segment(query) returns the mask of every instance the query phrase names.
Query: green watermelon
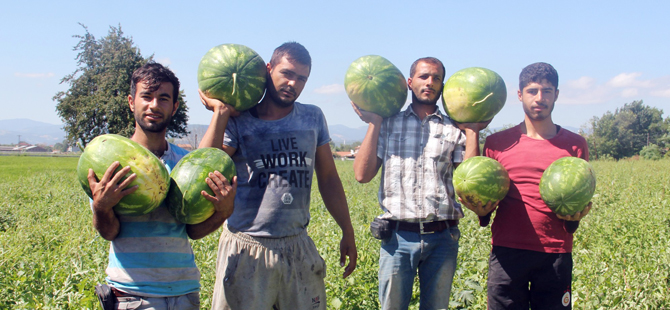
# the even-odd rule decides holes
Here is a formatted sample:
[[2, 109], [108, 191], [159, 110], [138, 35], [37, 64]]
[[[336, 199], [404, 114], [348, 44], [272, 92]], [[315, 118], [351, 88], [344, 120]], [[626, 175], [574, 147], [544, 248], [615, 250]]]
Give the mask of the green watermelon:
[[369, 55], [358, 58], [351, 64], [346, 73], [344, 83], [346, 91], [351, 101], [358, 105], [362, 109], [373, 112], [385, 118], [395, 114], [403, 107], [407, 99], [407, 83], [401, 71], [389, 61], [381, 56], [373, 55]]
[[485, 68], [475, 67], [471, 67], [459, 71], [455, 73], [446, 81], [443, 89], [442, 100], [444, 108], [449, 117], [457, 122], [464, 123], [473, 123], [489, 121], [502, 109], [505, 103], [507, 95], [506, 87], [502, 78], [495, 72]]
[[114, 208], [115, 213], [123, 215], [129, 215], [133, 216], [146, 214], [157, 208], [167, 195], [170, 184], [170, 177], [168, 171], [159, 158], [140, 144], [122, 136], [114, 134], [105, 134], [97, 137], [90, 141], [80, 157], [77, 168], [77, 175], [80, 184], [88, 196], [92, 198], [92, 196], [87, 177], [89, 168], [92, 168], [99, 181], [113, 161], [119, 161], [120, 165], [116, 172], [127, 166], [131, 167], [129, 174], [136, 173], [137, 177], [129, 186], [139, 185], [138, 190], [122, 198]]
[[563, 157], [553, 162], [544, 172], [540, 180], [539, 189], [542, 199], [553, 212], [560, 215], [572, 215], [583, 210], [591, 200], [595, 191], [596, 183], [596, 177], [592, 166], [586, 161], [577, 157]]
[[222, 44], [211, 49], [203, 56], [199, 64], [197, 75], [199, 89], [209, 97], [218, 99], [232, 106], [239, 111], [247, 110], [256, 105], [264, 94], [267, 75], [266, 65], [262, 58], [252, 49], [243, 45], [235, 44]]
[[183, 223], [190, 224], [197, 224], [202, 222], [209, 218], [214, 212], [214, 205], [201, 194], [203, 190], [215, 197], [213, 192], [205, 181], [210, 172], [219, 171], [230, 183], [236, 174], [235, 166], [231, 158], [223, 151], [217, 148], [203, 148], [192, 151], [181, 159], [174, 168], [171, 173], [172, 183], [166, 201], [169, 211], [175, 218]]
[[490, 201], [495, 202], [503, 199], [506, 195], [509, 189], [510, 181], [508, 173], [502, 165], [497, 161], [488, 157], [482, 156], [476, 156], [468, 159], [458, 165], [453, 174], [453, 184], [457, 195], [463, 200], [475, 206], [479, 203], [485, 205]]

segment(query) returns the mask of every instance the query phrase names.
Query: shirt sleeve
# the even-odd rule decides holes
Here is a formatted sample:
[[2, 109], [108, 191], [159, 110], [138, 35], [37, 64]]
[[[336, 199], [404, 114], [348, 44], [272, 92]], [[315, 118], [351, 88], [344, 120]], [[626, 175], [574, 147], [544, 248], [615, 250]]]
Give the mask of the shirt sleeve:
[[320, 126], [318, 134], [317, 142], [317, 146], [321, 146], [330, 142], [331, 140], [330, 135], [329, 137], [329, 132], [326, 119], [324, 114], [323, 114], [321, 110], [319, 110], [321, 118], [320, 124], [318, 125]]
[[388, 134], [388, 123], [390, 118], [387, 118], [382, 121], [382, 124], [377, 142], [377, 157], [383, 160], [385, 157], [387, 139], [386, 138]]
[[237, 118], [230, 118], [225, 130], [223, 142], [223, 145], [237, 149], [239, 148], [239, 144], [237, 126]]
[[457, 129], [459, 132], [455, 147], [452, 156], [452, 162], [455, 163], [459, 163], [463, 162], [465, 153], [465, 143], [466, 141], [465, 134], [461, 131]]

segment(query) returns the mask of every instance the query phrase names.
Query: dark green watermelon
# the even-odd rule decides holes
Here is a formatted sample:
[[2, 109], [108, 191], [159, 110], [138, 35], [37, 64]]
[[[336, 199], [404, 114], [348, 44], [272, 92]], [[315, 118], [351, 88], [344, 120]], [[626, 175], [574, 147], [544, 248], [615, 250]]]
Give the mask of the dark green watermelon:
[[199, 89], [209, 97], [218, 99], [232, 106], [239, 111], [244, 111], [256, 105], [264, 95], [267, 73], [266, 64], [260, 56], [252, 49], [243, 45], [235, 44], [223, 44], [210, 49], [202, 58], [198, 68], [197, 77]]
[[123, 215], [142, 215], [150, 212], [157, 208], [167, 195], [170, 184], [170, 177], [168, 171], [158, 157], [141, 145], [125, 137], [114, 134], [105, 134], [97, 137], [90, 141], [80, 157], [77, 168], [77, 175], [80, 184], [88, 196], [92, 198], [92, 196], [87, 177], [89, 168], [93, 169], [98, 179], [102, 178], [105, 172], [114, 161], [119, 161], [120, 165], [117, 169], [117, 172], [126, 166], [131, 166], [131, 171], [128, 175], [136, 173], [137, 177], [129, 186], [139, 185], [138, 190], [124, 197], [114, 208], [115, 213]]
[[595, 191], [596, 183], [595, 173], [590, 163], [578, 157], [563, 157], [553, 162], [544, 172], [540, 180], [539, 189], [542, 199], [553, 212], [560, 215], [572, 215], [583, 210], [591, 200]]
[[505, 197], [509, 189], [510, 180], [506, 169], [497, 161], [488, 157], [482, 156], [476, 156], [468, 159], [458, 165], [453, 174], [453, 183], [456, 194], [463, 200], [475, 206], [479, 203], [486, 205], [489, 201], [493, 202], [501, 200]]
[[166, 201], [169, 211], [175, 218], [183, 223], [190, 224], [197, 224], [202, 222], [209, 218], [214, 212], [214, 205], [201, 194], [203, 190], [213, 196], [215, 195], [205, 180], [210, 172], [219, 171], [230, 183], [236, 174], [235, 166], [231, 158], [223, 151], [217, 148], [200, 148], [189, 153], [180, 160], [171, 172], [172, 183]]
[[369, 55], [358, 58], [351, 64], [346, 73], [344, 83], [346, 91], [350, 99], [362, 109], [373, 112], [383, 117], [388, 117], [397, 113], [404, 105], [407, 99], [407, 83], [401, 71], [389, 61], [381, 56], [373, 55]]
[[507, 91], [504, 81], [498, 74], [491, 70], [485, 68], [475, 67], [471, 67], [459, 71], [453, 74], [445, 83], [442, 96], [443, 105], [450, 118], [461, 123], [469, 123], [484, 122], [492, 119], [503, 107], [505, 103], [507, 95]]

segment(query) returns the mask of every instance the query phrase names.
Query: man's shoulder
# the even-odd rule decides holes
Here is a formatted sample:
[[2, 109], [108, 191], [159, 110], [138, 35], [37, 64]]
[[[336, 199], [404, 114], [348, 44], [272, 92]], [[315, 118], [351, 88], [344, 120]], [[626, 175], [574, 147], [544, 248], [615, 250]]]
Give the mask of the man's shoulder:
[[181, 158], [182, 157], [189, 153], [189, 151], [175, 144], [171, 143], [168, 142], [168, 143], [170, 147], [170, 151], [174, 153], [176, 156]]
[[323, 115], [323, 112], [320, 107], [316, 106], [317, 105], [301, 103], [296, 101], [295, 103], [294, 101], [294, 106], [297, 110], [297, 112], [308, 114], [314, 114]]

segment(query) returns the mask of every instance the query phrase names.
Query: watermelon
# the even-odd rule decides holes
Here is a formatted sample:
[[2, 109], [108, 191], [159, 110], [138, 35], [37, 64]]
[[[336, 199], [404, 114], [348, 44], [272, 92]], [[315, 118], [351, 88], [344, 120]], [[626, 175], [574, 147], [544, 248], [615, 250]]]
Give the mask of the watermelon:
[[508, 173], [504, 167], [497, 161], [488, 157], [482, 156], [476, 156], [468, 159], [458, 165], [453, 174], [453, 184], [457, 195], [463, 200], [475, 206], [479, 203], [486, 205], [489, 201], [493, 202], [501, 200], [505, 197], [509, 189], [510, 181]]
[[471, 67], [459, 71], [455, 73], [446, 81], [443, 89], [442, 100], [444, 108], [449, 117], [459, 123], [475, 123], [489, 121], [502, 109], [505, 103], [507, 95], [506, 87], [502, 78], [495, 72], [485, 68], [475, 67]]
[[191, 152], [182, 158], [173, 169], [170, 175], [172, 179], [170, 189], [166, 199], [168, 209], [173, 216], [182, 223], [191, 224], [197, 224], [202, 222], [209, 218], [214, 212], [214, 205], [201, 194], [203, 190], [215, 197], [215, 195], [206, 182], [209, 172], [220, 171], [226, 179], [231, 182], [236, 173], [235, 165], [227, 153], [217, 148], [201, 148]]
[[116, 214], [134, 216], [146, 214], [157, 208], [166, 197], [170, 184], [170, 177], [167, 169], [158, 157], [138, 143], [122, 136], [114, 134], [105, 134], [97, 137], [90, 141], [78, 161], [77, 171], [78, 181], [88, 196], [92, 199], [92, 195], [87, 178], [89, 169], [91, 167], [100, 181], [106, 171], [113, 162], [119, 161], [120, 165], [116, 170], [116, 172], [127, 166], [131, 166], [131, 170], [126, 177], [133, 173], [137, 175], [136, 179], [128, 186], [138, 185], [138, 189], [123, 198], [113, 209]]
[[389, 61], [381, 56], [373, 55], [369, 55], [358, 58], [351, 64], [346, 73], [344, 82], [345, 88], [350, 100], [363, 109], [369, 111], [373, 112], [385, 118], [395, 114], [403, 107], [407, 99], [407, 83], [401, 71]]
[[267, 75], [266, 65], [262, 58], [252, 49], [243, 45], [235, 44], [222, 44], [211, 49], [203, 56], [199, 64], [197, 75], [198, 87], [207, 97], [218, 99], [232, 106], [239, 111], [247, 110], [256, 105], [264, 94]]
[[572, 215], [583, 210], [591, 200], [595, 191], [596, 183], [596, 177], [592, 166], [586, 161], [577, 157], [563, 157], [553, 162], [544, 172], [540, 180], [539, 187], [540, 194], [543, 200], [554, 213], [561, 215]]

